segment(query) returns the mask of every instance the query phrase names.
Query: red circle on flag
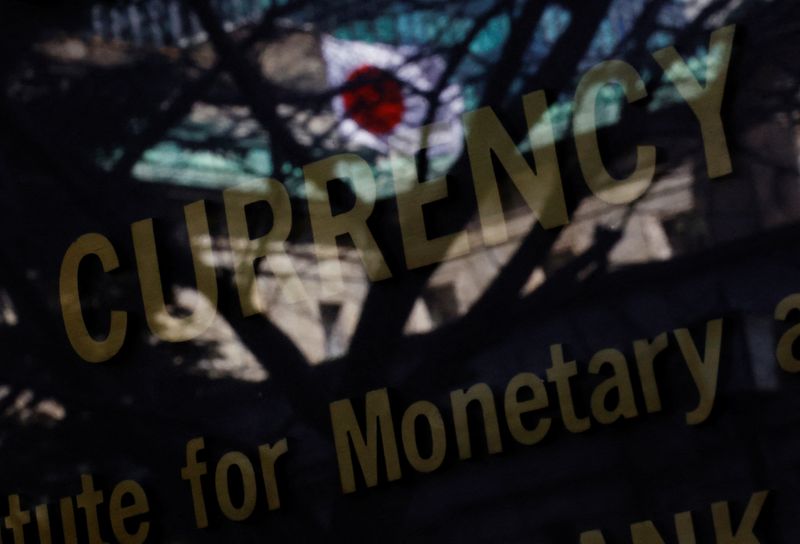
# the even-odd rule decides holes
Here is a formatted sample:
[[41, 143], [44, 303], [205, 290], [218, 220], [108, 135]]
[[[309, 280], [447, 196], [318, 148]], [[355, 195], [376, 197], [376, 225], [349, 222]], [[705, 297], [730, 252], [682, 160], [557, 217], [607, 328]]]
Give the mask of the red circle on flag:
[[363, 128], [377, 135], [384, 135], [389, 133], [401, 122], [405, 109], [401, 85], [390, 73], [371, 65], [364, 65], [351, 72], [347, 78], [346, 88], [342, 94], [345, 108], [345, 114], [351, 118]]

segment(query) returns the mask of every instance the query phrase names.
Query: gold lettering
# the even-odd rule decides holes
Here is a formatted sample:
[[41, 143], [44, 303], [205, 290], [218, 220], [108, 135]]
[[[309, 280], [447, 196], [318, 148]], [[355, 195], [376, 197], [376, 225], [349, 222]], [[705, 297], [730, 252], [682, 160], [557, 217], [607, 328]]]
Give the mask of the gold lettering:
[[[290, 233], [292, 221], [290, 199], [286, 188], [276, 180], [269, 178], [263, 180], [264, 186], [261, 193], [237, 187], [225, 190], [223, 194], [230, 241], [234, 264], [235, 280], [244, 317], [266, 312], [263, 302], [264, 297], [259, 293], [253, 261], [263, 257], [275, 275], [288, 302], [297, 302], [308, 298], [305, 290], [286, 251], [285, 243]], [[251, 204], [264, 201], [272, 209], [273, 225], [268, 233], [256, 239], [251, 239], [248, 229], [245, 207]]]
[[280, 508], [280, 500], [275, 469], [275, 465], [278, 459], [288, 451], [287, 439], [282, 439], [271, 446], [267, 444], [258, 447], [263, 481], [265, 488], [269, 510], [274, 510]]
[[[406, 457], [413, 468], [419, 472], [428, 473], [438, 469], [444, 459], [446, 451], [446, 433], [441, 413], [435, 405], [426, 401], [419, 401], [412, 404], [404, 413], [401, 426], [402, 440]], [[431, 434], [432, 451], [427, 458], [420, 454], [416, 438], [415, 423], [420, 416], [425, 419]]]
[[618, 60], [610, 60], [598, 64], [591, 69], [581, 78], [576, 91], [573, 130], [580, 167], [587, 184], [597, 198], [611, 204], [627, 204], [644, 194], [652, 182], [654, 176], [656, 163], [656, 151], [654, 146], [638, 146], [635, 171], [625, 179], [617, 179], [610, 174], [603, 163], [597, 136], [596, 105], [600, 91], [606, 85], [615, 82], [620, 83], [628, 103], [633, 103], [647, 96], [644, 82], [636, 70], [628, 63]]
[[366, 405], [366, 420], [367, 430], [365, 438], [357, 422], [351, 402], [348, 398], [330, 403], [330, 412], [342, 488], [344, 493], [350, 493], [356, 490], [353, 461], [351, 455], [350, 443], [351, 442], [367, 486], [372, 488], [378, 484], [378, 451], [377, 436], [380, 431], [388, 481], [394, 481], [402, 477], [395, 434], [387, 390], [385, 388], [368, 392], [365, 399]]
[[[244, 521], [254, 512], [257, 495], [254, 467], [247, 456], [240, 452], [235, 451], [224, 454], [215, 468], [215, 485], [218, 503], [223, 514], [231, 521]], [[232, 467], [237, 468], [241, 478], [243, 494], [241, 505], [237, 507], [230, 496], [229, 483], [229, 474]]]
[[546, 373], [548, 381], [556, 384], [561, 414], [565, 427], [571, 432], [576, 433], [583, 432], [589, 429], [591, 425], [589, 417], [580, 418], [576, 415], [574, 407], [569, 379], [577, 374], [577, 366], [575, 361], [564, 362], [563, 348], [560, 344], [555, 344], [550, 347], [552, 364], [551, 368], [547, 369]]
[[105, 237], [96, 233], [89, 233], [83, 235], [69, 247], [63, 260], [60, 272], [59, 289], [63, 320], [69, 341], [76, 353], [84, 360], [91, 363], [100, 363], [108, 360], [121, 350], [126, 334], [127, 314], [122, 311], [111, 311], [109, 332], [104, 340], [95, 340], [88, 331], [81, 310], [78, 286], [78, 269], [83, 258], [89, 255], [95, 255], [100, 259], [104, 272], [115, 270], [119, 265], [118, 257], [110, 241]]
[[564, 225], [569, 222], [555, 147], [555, 142], [544, 90], [523, 96], [523, 104], [529, 129], [528, 135], [537, 171], [532, 170], [512, 139], [490, 107], [486, 107], [463, 114], [466, 131], [466, 141], [478, 205], [478, 209], [484, 241], [488, 246], [505, 242], [509, 238], [492, 159], [493, 154], [499, 161], [531, 210], [535, 213], [544, 228], [548, 229]]
[[686, 422], [690, 425], [698, 424], [706, 420], [713, 408], [716, 393], [722, 337], [722, 319], [718, 319], [707, 322], [706, 329], [705, 355], [702, 359], [688, 329], [678, 329], [674, 331], [678, 344], [699, 392], [699, 402], [697, 407], [686, 415]]
[[[547, 393], [543, 380], [534, 374], [525, 372], [518, 374], [512, 378], [506, 388], [504, 405], [506, 418], [510, 433], [517, 442], [526, 445], [532, 445], [542, 440], [549, 430], [551, 423], [550, 418], [541, 418], [533, 429], [526, 428], [522, 421], [522, 414], [546, 408], [549, 404]], [[519, 400], [519, 392], [524, 389], [528, 389], [532, 396], [526, 400]]]
[[9, 515], [4, 518], [4, 523], [6, 528], [12, 531], [15, 544], [24, 544], [25, 540], [24, 533], [24, 526], [30, 523], [31, 519], [29, 510], [22, 510], [20, 504], [20, 499], [19, 495], [8, 495]]
[[688, 104], [699, 122], [703, 141], [708, 173], [710, 179], [732, 173], [732, 166], [721, 116], [721, 109], [735, 30], [735, 25], [730, 25], [717, 30], [711, 34], [709, 60], [713, 55], [717, 60], [713, 72], [708, 59], [706, 63], [706, 84], [702, 87], [690, 69], [673, 46], [654, 52], [654, 57], [679, 93]]
[[666, 333], [662, 333], [651, 342], [645, 339], [637, 340], [634, 343], [634, 351], [646, 407], [648, 413], [652, 413], [660, 411], [662, 407], [654, 369], [654, 361], [657, 355], [664, 351], [667, 347], [668, 343], [668, 338]]
[[[371, 281], [377, 281], [391, 277], [391, 273], [375, 240], [367, 224], [367, 220], [372, 212], [377, 194], [376, 183], [368, 162], [353, 154], [340, 154], [303, 166], [309, 210], [323, 293], [332, 295], [343, 290], [342, 272], [336, 240], [337, 236], [349, 234], [366, 268], [367, 275]], [[349, 210], [333, 216], [327, 184], [334, 179], [348, 179], [355, 195], [355, 205]]]
[[76, 498], [78, 507], [84, 510], [88, 532], [89, 544], [103, 544], [103, 540], [101, 536], [100, 531], [97, 508], [103, 501], [103, 492], [94, 489], [93, 477], [88, 474], [81, 475], [82, 491]]
[[753, 494], [748, 504], [737, 529], [734, 534], [731, 523], [729, 506], [727, 501], [716, 502], [711, 506], [716, 540], [716, 544], [759, 544], [760, 540], [755, 535], [753, 531], [769, 492], [764, 490]]
[[204, 462], [199, 462], [197, 458], [197, 453], [204, 448], [204, 437], [197, 437], [187, 442], [186, 449], [186, 465], [181, 470], [181, 479], [190, 481], [191, 492], [196, 523], [198, 528], [204, 528], [208, 526], [208, 522], [204, 496], [201, 481], [201, 477], [207, 474], [207, 464]]
[[[424, 205], [447, 197], [447, 177], [440, 177], [420, 183], [414, 155], [405, 155], [398, 152], [392, 152], [392, 166], [399, 218], [407, 267], [412, 269], [454, 258], [468, 253], [470, 248], [466, 231], [461, 231], [433, 239], [428, 238], [425, 225], [423, 210]], [[441, 123], [421, 127], [422, 143], [420, 150], [427, 149], [430, 134], [446, 123]]]
[[[776, 351], [776, 356], [781, 369], [787, 372], [792, 373], [800, 372], [800, 359], [795, 357], [793, 349], [794, 343], [800, 335], [800, 323], [793, 326], [780, 337]], [[783, 321], [787, 320], [790, 312], [794, 310], [800, 310], [800, 294], [793, 294], [783, 299], [776, 307], [774, 316], [776, 320]]]
[[204, 201], [200, 200], [185, 206], [184, 211], [196, 280], [197, 289], [208, 302], [208, 306], [199, 303], [187, 317], [174, 317], [168, 312], [165, 303], [157, 254], [152, 219], [147, 219], [133, 223], [131, 227], [140, 284], [147, 322], [152, 333], [161, 340], [169, 342], [179, 342], [191, 340], [204, 333], [211, 325], [216, 315], [217, 301], [217, 288], [214, 267], [204, 263], [203, 252], [211, 250], [211, 240]]
[[453, 413], [454, 423], [460, 460], [468, 459], [472, 456], [467, 407], [472, 401], [477, 401], [481, 408], [488, 451], [491, 455], [502, 451], [502, 445], [493, 394], [489, 386], [483, 382], [472, 386], [467, 391], [459, 390], [451, 392], [450, 396]]
[[[129, 533], [124, 522], [129, 518], [147, 513], [149, 509], [148, 501], [145, 492], [139, 484], [132, 480], [124, 480], [116, 485], [110, 498], [109, 511], [111, 525], [114, 535], [121, 544], [140, 544], [146, 541], [149, 530], [150, 523], [144, 520], [138, 524], [138, 529], [133, 533]], [[123, 500], [126, 496], [130, 496], [132, 500], [131, 504], [123, 507]]]
[[[638, 415], [626, 359], [622, 353], [614, 349], [605, 349], [596, 353], [590, 361], [588, 371], [592, 374], [599, 374], [601, 368], [606, 365], [610, 365], [613, 369], [613, 376], [605, 380], [596, 387], [591, 396], [591, 410], [596, 420], [603, 424], [608, 424], [612, 423], [621, 417], [632, 418]], [[606, 399], [611, 390], [617, 390], [618, 394], [617, 406], [612, 410], [606, 409]]]

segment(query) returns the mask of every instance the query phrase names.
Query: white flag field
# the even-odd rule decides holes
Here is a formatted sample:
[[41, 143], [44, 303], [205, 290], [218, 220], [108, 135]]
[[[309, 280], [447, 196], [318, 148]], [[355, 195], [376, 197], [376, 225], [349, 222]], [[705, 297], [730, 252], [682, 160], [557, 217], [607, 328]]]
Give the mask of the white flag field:
[[[337, 131], [347, 149], [357, 150], [367, 148], [384, 155], [394, 151], [411, 155], [419, 150], [422, 140], [421, 128], [428, 119], [431, 105], [427, 97], [436, 87], [446, 67], [442, 57], [436, 55], [424, 56], [417, 48], [405, 46], [401, 47], [339, 39], [325, 35], [321, 44], [328, 83], [331, 89], [343, 89], [333, 98], [333, 108], [339, 120]], [[463, 146], [463, 133], [460, 120], [464, 105], [460, 87], [455, 84], [444, 85], [433, 105], [436, 109], [431, 119], [435, 125], [427, 136], [426, 148], [429, 157], [453, 157], [459, 154]]]

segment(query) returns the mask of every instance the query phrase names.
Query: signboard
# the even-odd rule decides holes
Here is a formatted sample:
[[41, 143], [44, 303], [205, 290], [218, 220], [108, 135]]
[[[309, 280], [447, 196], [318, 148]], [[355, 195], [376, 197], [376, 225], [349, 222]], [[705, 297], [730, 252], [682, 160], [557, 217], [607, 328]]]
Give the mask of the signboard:
[[797, 423], [800, 361], [798, 83], [792, 60], [800, 48], [796, 3], [779, 0], [711, 1], [607, 0], [592, 2], [341, 3], [141, 0], [48, 6], [9, 1], [0, 8], [4, 88], [0, 109], [0, 178], [3, 182], [0, 329], [5, 362], [0, 379], [0, 540], [8, 542], [470, 542], [747, 544], [797, 542], [800, 469]]

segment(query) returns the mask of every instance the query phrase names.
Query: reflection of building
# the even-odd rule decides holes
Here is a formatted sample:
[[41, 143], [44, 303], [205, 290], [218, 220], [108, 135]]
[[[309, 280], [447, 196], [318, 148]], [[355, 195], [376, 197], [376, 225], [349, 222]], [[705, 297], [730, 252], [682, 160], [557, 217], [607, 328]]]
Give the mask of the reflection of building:
[[[535, 268], [525, 291], [531, 291], [565, 263], [593, 247], [598, 228], [622, 229], [622, 240], [610, 251], [609, 266], [616, 268], [678, 257], [798, 219], [796, 147], [788, 118], [777, 115], [749, 128], [745, 134], [730, 134], [740, 160], [731, 179], [705, 181], [698, 142], [653, 134], [654, 141], [677, 158], [627, 219], [625, 211], [589, 197], [581, 203], [555, 245], [550, 259]], [[273, 165], [268, 139], [247, 106], [231, 103], [231, 89], [225, 88], [213, 103], [198, 101], [166, 137], [146, 151], [132, 172], [139, 179], [213, 189], [210, 198], [219, 198], [218, 189], [267, 176], [277, 176], [299, 195], [297, 165]], [[297, 243], [291, 251], [312, 298], [310, 305], [284, 303], [274, 289], [267, 269], [263, 270], [270, 316], [314, 362], [345, 352], [369, 286], [356, 255], [342, 248], [348, 280], [346, 292], [334, 299], [323, 298], [315, 287], [315, 261], [309, 244]], [[434, 274], [406, 326], [409, 332], [424, 332], [466, 312], [506, 262], [531, 224], [531, 217], [520, 207], [511, 224], [516, 237], [504, 246], [477, 250], [467, 257], [446, 263]], [[306, 91], [325, 86], [324, 68], [316, 34], [287, 22], [279, 36], [259, 45], [259, 60], [265, 76], [272, 82], [289, 90]], [[173, 3], [156, 1], [126, 4], [127, 39], [136, 43], [145, 39], [144, 14], [163, 9], [181, 15], [164, 19], [149, 15], [148, 24], [172, 24], [172, 37], [197, 23], [178, 25], [178, 21], [191, 17]], [[642, 6], [639, 2], [615, 2], [585, 62], [613, 52], [619, 38], [629, 30]], [[314, 145], [316, 135], [329, 133], [336, 120], [328, 109], [309, 111], [287, 102], [278, 108], [301, 145]], [[398, 41], [398, 30], [409, 22], [360, 24], [356, 11], [319, 25], [354, 39]], [[669, 3], [660, 21], [678, 29], [707, 3]], [[248, 24], [263, 5], [245, 1], [226, 3], [222, 11], [229, 23]], [[104, 15], [116, 13], [121, 7], [97, 8], [98, 28], [109, 24]], [[558, 32], [534, 46], [533, 56], [545, 54]], [[410, 13], [403, 16], [418, 17], [417, 32], [434, 25], [436, 21]], [[556, 9], [549, 18], [552, 29], [564, 24]], [[496, 35], [487, 42], [501, 42], [505, 31], [499, 26], [491, 27]], [[762, 80], [778, 80], [764, 65]], [[324, 147], [333, 151], [342, 142], [330, 141]]]
[[[91, 37], [104, 40], [129, 42], [137, 46], [147, 45], [152, 47], [173, 46], [183, 47], [205, 40], [206, 36], [199, 21], [186, 2], [178, 0], [133, 0], [114, 4], [96, 3], [91, 10]], [[226, 28], [230, 30], [257, 20], [265, 10], [272, 6], [272, 0], [222, 0], [213, 3], [223, 19]]]

